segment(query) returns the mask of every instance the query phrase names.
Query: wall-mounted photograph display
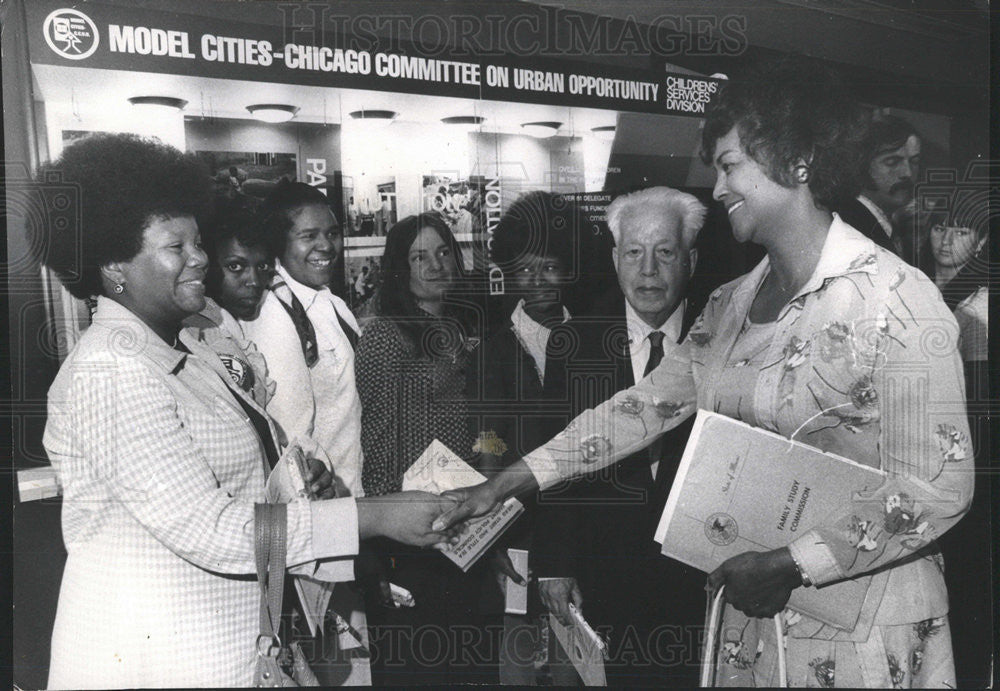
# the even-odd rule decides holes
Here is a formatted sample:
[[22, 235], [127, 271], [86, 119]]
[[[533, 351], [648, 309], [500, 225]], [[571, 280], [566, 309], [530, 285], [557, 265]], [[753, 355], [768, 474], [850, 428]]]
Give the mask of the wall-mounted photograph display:
[[195, 151], [196, 155], [204, 161], [211, 172], [216, 185], [250, 196], [264, 198], [277, 182], [283, 178], [293, 182], [297, 175], [296, 154], [223, 151]]
[[382, 280], [381, 272], [382, 248], [377, 246], [370, 248], [355, 248], [345, 256], [345, 275], [348, 304], [362, 326], [373, 317], [377, 315], [377, 296]]

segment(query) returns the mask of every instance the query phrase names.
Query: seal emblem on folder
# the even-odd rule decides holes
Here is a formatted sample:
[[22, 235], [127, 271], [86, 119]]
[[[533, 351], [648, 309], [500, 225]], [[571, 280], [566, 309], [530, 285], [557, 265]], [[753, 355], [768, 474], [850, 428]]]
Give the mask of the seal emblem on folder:
[[728, 514], [724, 513], [714, 513], [708, 517], [705, 523], [705, 533], [709, 541], [718, 546], [726, 546], [734, 542], [738, 536], [738, 526], [736, 520]]

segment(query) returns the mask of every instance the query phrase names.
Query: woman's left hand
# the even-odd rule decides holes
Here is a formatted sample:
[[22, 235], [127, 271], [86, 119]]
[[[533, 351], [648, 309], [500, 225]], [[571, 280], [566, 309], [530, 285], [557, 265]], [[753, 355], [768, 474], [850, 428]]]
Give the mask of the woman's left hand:
[[309, 471], [309, 475], [305, 480], [309, 489], [311, 494], [317, 499], [331, 499], [337, 497], [337, 490], [334, 480], [334, 476], [322, 461], [316, 458], [311, 457], [307, 459]]
[[746, 552], [727, 560], [708, 576], [708, 585], [713, 591], [725, 584], [725, 597], [728, 603], [750, 617], [770, 617], [783, 610], [793, 590], [802, 585], [802, 577], [787, 547], [767, 552]]

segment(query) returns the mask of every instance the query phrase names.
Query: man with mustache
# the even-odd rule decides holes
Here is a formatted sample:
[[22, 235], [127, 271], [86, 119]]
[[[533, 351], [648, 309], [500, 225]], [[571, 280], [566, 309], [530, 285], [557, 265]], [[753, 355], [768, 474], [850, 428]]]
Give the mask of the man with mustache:
[[[610, 635], [606, 672], [610, 685], [689, 687], [697, 684], [697, 662], [688, 652], [697, 650], [698, 632], [703, 616], [703, 574], [661, 555], [652, 537], [692, 425], [686, 422], [651, 447], [602, 472], [541, 493], [534, 521], [535, 530], [530, 555], [533, 574], [538, 578], [542, 604], [564, 623], [571, 623], [567, 607], [572, 601], [596, 630]], [[694, 196], [668, 187], [653, 187], [618, 197], [608, 208], [607, 221], [615, 241], [612, 256], [621, 292], [609, 296], [592, 311], [600, 317], [583, 317], [570, 321], [578, 347], [571, 355], [566, 374], [574, 416], [595, 403], [575, 392], [622, 390], [642, 379], [667, 354], [676, 350], [704, 303], [695, 304], [687, 289], [698, 258], [695, 243], [707, 210]]]
[[839, 212], [842, 219], [881, 246], [912, 262], [913, 243], [912, 230], [906, 222], [907, 210], [914, 200], [914, 186], [920, 172], [921, 154], [921, 138], [913, 126], [898, 116], [887, 115], [874, 118], [864, 141], [865, 158], [860, 173], [863, 190], [856, 199], [845, 204]]

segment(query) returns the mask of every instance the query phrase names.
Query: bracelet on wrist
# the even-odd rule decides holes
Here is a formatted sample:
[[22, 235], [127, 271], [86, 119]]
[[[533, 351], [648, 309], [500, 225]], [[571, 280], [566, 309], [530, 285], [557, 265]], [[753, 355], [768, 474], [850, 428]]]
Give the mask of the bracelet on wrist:
[[802, 585], [807, 587], [812, 586], [812, 582], [803, 568], [801, 564], [794, 554], [790, 549], [789, 552], [801, 579]]

